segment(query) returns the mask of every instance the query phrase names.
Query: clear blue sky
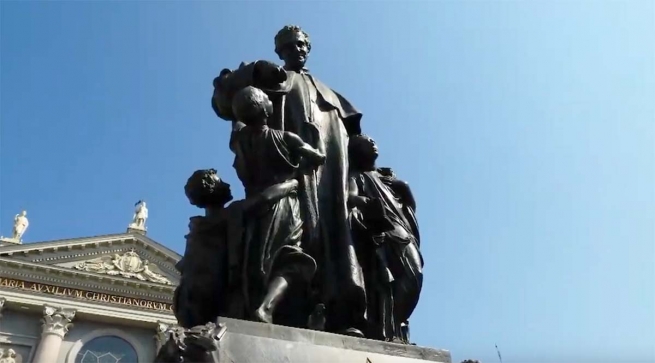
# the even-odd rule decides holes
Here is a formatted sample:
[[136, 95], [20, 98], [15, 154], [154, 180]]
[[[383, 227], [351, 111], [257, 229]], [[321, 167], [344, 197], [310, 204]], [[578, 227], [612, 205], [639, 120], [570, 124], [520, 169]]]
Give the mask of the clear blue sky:
[[380, 165], [391, 166], [415, 188], [427, 270], [422, 299], [412, 321], [412, 337], [418, 344], [451, 350], [455, 362], [469, 357], [497, 363], [494, 343], [499, 344], [505, 362], [653, 362], [655, 358], [655, 6], [653, 1], [597, 1], [314, 2], [310, 1], [247, 2], [167, 1], [1, 2], [1, 90], [0, 230], [10, 235], [13, 215], [26, 208], [31, 225], [24, 238], [28, 242], [123, 232], [131, 218], [135, 201], [145, 199], [150, 207], [149, 236], [181, 253], [189, 217], [201, 212], [188, 204], [183, 192], [185, 180], [195, 169], [213, 167], [243, 196], [227, 145], [229, 124], [215, 117], [210, 107], [212, 80], [222, 68], [261, 58], [277, 61], [272, 40], [279, 27], [291, 22], [308, 30], [314, 44], [308, 65], [314, 75], [351, 100], [364, 113], [363, 129], [381, 145]]

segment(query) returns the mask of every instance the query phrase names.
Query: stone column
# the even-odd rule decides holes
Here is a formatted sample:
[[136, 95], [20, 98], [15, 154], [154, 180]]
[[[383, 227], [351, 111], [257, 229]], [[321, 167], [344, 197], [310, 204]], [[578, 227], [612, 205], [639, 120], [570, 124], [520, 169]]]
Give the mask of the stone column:
[[56, 362], [59, 355], [60, 348], [64, 337], [72, 325], [72, 321], [75, 315], [75, 310], [59, 308], [44, 305], [43, 329], [40, 341], [32, 361], [34, 363], [51, 363]]
[[158, 323], [157, 321], [156, 333], [154, 337], [154, 338], [156, 345], [155, 356], [157, 353], [166, 341], [167, 341], [168, 337], [168, 332], [171, 327], [170, 325], [160, 321]]
[[0, 297], [0, 318], [2, 318], [2, 312], [4, 307], [5, 301], [6, 303], [6, 298], [2, 297]]

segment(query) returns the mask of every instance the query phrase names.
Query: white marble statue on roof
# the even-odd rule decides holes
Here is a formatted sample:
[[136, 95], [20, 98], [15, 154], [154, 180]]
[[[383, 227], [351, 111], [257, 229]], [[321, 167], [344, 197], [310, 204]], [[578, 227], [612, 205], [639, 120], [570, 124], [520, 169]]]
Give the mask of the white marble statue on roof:
[[29, 226], [29, 222], [26, 216], [28, 212], [23, 211], [19, 214], [15, 215], [14, 222], [12, 238], [13, 239], [20, 241], [23, 235]]
[[148, 217], [148, 210], [145, 201], [139, 200], [135, 205], [135, 210], [132, 222], [129, 227], [138, 229], [145, 230], [146, 228], [145, 224]]

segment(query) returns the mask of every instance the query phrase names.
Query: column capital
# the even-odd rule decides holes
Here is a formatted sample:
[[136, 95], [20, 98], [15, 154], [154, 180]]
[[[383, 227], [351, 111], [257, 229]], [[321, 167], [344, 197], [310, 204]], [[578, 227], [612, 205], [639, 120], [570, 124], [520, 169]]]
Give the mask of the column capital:
[[154, 338], [156, 345], [156, 350], [159, 351], [164, 344], [169, 340], [171, 333], [179, 333], [185, 330], [176, 324], [171, 324], [160, 321], [157, 321], [156, 326], [156, 332], [153, 338]]
[[57, 335], [63, 338], [72, 326], [72, 321], [75, 316], [76, 311], [71, 309], [67, 309], [45, 305], [44, 306], [42, 323], [43, 321], [43, 335], [50, 334]]
[[0, 297], [0, 317], [1, 319], [3, 315], [2, 313], [6, 300], [6, 298], [2, 297]]
[[168, 337], [167, 338], [167, 333], [171, 327], [171, 325], [160, 321], [158, 321], [156, 325], [156, 333], [154, 337], [156, 344], [157, 350], [164, 344]]

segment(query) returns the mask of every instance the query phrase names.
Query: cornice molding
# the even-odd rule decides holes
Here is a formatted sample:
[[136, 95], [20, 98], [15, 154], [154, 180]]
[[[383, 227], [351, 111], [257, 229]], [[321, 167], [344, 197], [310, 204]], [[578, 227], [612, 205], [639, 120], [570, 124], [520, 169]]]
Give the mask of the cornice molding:
[[129, 239], [134, 239], [134, 236], [127, 234], [113, 234], [111, 235], [107, 235], [91, 237], [76, 238], [37, 242], [13, 246], [7, 246], [0, 250], [0, 255], [24, 254], [28, 254], [50, 252], [55, 252], [61, 250], [71, 250], [75, 248], [85, 249], [87, 245], [99, 245], [109, 243], [126, 241]]
[[175, 324], [176, 320], [173, 314], [155, 311], [151, 311], [129, 307], [106, 305], [98, 305], [97, 303], [64, 298], [57, 296], [53, 296], [29, 294], [23, 291], [8, 291], [4, 290], [3, 294], [9, 301], [20, 305], [36, 307], [45, 305], [54, 306], [61, 306], [63, 303], [69, 309], [75, 310], [77, 314], [85, 314], [85, 316], [103, 318], [101, 319], [113, 318], [122, 323], [131, 326], [151, 327], [159, 321]]
[[[98, 248], [102, 246], [110, 246], [116, 244], [125, 244], [129, 242], [142, 246], [145, 252], [154, 252], [153, 257], [156, 256], [162, 260], [174, 265], [182, 256], [163, 245], [143, 235], [132, 233], [124, 233], [122, 234], [116, 234], [100, 236], [57, 240], [32, 243], [15, 246], [7, 246], [0, 249], [0, 256], [5, 255], [11, 256], [16, 255], [28, 256], [34, 254], [40, 254], [63, 251], [82, 250], [90, 247]], [[35, 259], [35, 261], [51, 261], [51, 258]]]
[[[156, 264], [163, 270], [174, 276], [179, 276], [179, 272], [174, 268], [177, 261], [169, 258], [161, 258], [168, 256], [163, 256], [159, 253], [153, 253], [151, 249], [140, 243], [135, 240], [126, 240], [124, 241], [113, 241], [93, 246], [93, 249], [87, 248], [72, 248], [68, 250], [57, 249], [53, 249], [49, 251], [45, 250], [39, 254], [57, 253], [58, 254], [45, 257], [30, 258], [31, 251], [26, 253], [22, 253], [25, 258], [32, 262], [50, 264], [65, 261], [72, 261], [81, 260], [85, 258], [91, 258], [107, 254], [125, 253], [133, 249], [137, 250], [140, 255], [152, 262]], [[70, 253], [66, 252], [73, 251]]]
[[59, 252], [58, 254], [46, 257], [29, 259], [31, 262], [40, 263], [58, 262], [64, 260], [72, 260], [96, 256], [111, 253], [121, 252], [125, 250], [129, 250], [129, 247], [118, 247], [111, 249], [108, 248], [117, 245], [125, 245], [129, 243], [126, 241], [113, 241], [117, 243], [110, 242], [105, 245], [98, 245], [93, 247], [95, 250], [85, 248], [81, 249], [71, 249], [68, 251], [76, 250], [80, 252], [74, 253], [62, 253], [61, 250], [44, 251], [43, 253], [50, 252]]
[[[86, 275], [81, 275], [82, 278], [76, 279], [70, 277], [75, 277], [76, 273], [67, 274], [58, 276], [48, 272], [43, 269], [6, 269], [0, 268], [0, 276], [33, 282], [73, 288], [80, 288], [101, 293], [113, 293], [130, 297], [139, 297], [148, 298], [157, 301], [172, 302], [175, 286], [150, 283], [138, 280], [135, 282], [129, 281], [125, 278], [115, 278], [112, 276], [91, 276], [94, 278], [84, 278]], [[41, 270], [47, 273], [42, 275], [34, 272], [37, 270]]]
[[22, 346], [26, 347], [30, 349], [34, 347], [39, 338], [38, 336], [27, 335], [10, 333], [11, 332], [0, 332], [0, 345], [15, 345]]

